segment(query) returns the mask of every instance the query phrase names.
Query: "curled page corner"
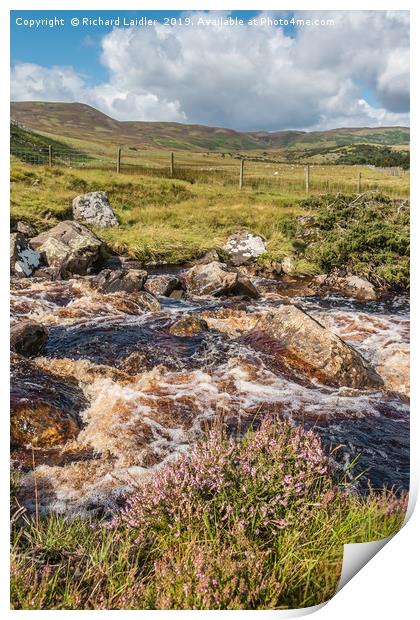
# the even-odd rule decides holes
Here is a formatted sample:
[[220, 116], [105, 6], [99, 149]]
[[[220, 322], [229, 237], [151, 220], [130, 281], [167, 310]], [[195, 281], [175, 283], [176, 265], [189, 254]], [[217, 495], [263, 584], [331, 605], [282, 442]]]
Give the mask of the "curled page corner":
[[340, 579], [336, 593], [337, 593], [364, 567], [393, 537], [393, 535], [380, 540], [362, 543], [344, 544], [342, 569]]
[[[379, 540], [362, 543], [352, 543], [344, 545], [342, 568], [340, 579], [336, 592], [337, 593], [387, 544], [387, 543], [400, 532], [398, 532], [388, 537]], [[418, 497], [418, 487], [414, 484], [410, 485], [409, 500], [406, 513], [405, 518], [400, 530], [407, 524], [413, 513]]]

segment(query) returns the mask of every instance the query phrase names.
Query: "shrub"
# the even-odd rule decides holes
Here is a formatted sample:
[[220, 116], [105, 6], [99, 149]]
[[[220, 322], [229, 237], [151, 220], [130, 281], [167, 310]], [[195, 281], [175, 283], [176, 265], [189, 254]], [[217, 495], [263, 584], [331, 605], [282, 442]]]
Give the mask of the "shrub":
[[316, 265], [323, 272], [339, 270], [365, 277], [376, 285], [404, 289], [409, 288], [409, 210], [407, 202], [370, 193], [362, 196], [331, 195], [312, 198], [303, 201], [301, 205], [312, 210], [312, 216], [298, 219], [294, 232], [295, 237], [294, 244], [296, 249], [300, 250], [305, 258]]

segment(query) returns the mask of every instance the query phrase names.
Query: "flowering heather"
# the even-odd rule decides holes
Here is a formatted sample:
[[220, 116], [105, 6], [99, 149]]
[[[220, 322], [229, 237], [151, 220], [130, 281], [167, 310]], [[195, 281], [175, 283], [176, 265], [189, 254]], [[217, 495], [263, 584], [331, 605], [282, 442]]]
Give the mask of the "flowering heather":
[[344, 543], [377, 540], [397, 532], [404, 518], [407, 498], [388, 491], [363, 497], [336, 488], [317, 434], [267, 417], [257, 431], [249, 430], [242, 438], [234, 439], [216, 427], [186, 455], [164, 466], [141, 486], [107, 527], [92, 527], [88, 520], [70, 520], [52, 515], [40, 520], [23, 517], [23, 524], [14, 523], [12, 530], [11, 590], [13, 609], [270, 609], [305, 607], [318, 604], [332, 597], [339, 581]]
[[204, 527], [230, 531], [234, 526], [260, 538], [273, 536], [281, 529], [292, 526], [302, 527], [315, 509], [330, 502], [334, 495], [328, 471], [328, 462], [322, 450], [319, 438], [311, 431], [305, 431], [300, 427], [294, 428], [282, 421], [275, 422], [268, 416], [257, 431], [248, 431], [240, 441], [230, 437], [219, 428], [210, 429], [208, 436], [196, 445], [189, 456], [184, 456], [160, 469], [151, 481], [146, 482], [128, 501], [128, 505], [113, 521], [113, 525], [125, 523], [141, 532], [141, 536], [168, 527], [179, 536], [194, 523], [201, 522]]

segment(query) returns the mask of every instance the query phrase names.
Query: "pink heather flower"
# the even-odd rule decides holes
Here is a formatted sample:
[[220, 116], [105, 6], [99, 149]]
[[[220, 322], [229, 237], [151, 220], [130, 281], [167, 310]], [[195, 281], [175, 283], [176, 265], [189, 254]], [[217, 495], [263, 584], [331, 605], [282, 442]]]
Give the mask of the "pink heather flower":
[[[176, 460], [165, 465], [139, 487], [127, 500], [126, 507], [114, 516], [110, 527], [116, 527], [122, 522], [139, 531], [138, 540], [149, 539], [155, 531], [166, 529], [176, 532], [177, 538], [181, 537], [193, 521], [204, 527], [224, 527], [243, 531], [250, 535], [258, 531], [258, 536], [271, 536], [294, 520], [300, 527], [305, 519], [304, 510], [316, 502], [327, 506], [331, 489], [331, 482], [328, 472], [328, 462], [322, 450], [320, 440], [314, 432], [291, 426], [286, 422], [267, 416], [257, 431], [248, 431], [240, 438], [227, 437], [226, 432], [218, 428], [212, 428], [206, 437], [193, 446], [189, 455], [182, 455]], [[323, 494], [327, 496], [323, 504]]]

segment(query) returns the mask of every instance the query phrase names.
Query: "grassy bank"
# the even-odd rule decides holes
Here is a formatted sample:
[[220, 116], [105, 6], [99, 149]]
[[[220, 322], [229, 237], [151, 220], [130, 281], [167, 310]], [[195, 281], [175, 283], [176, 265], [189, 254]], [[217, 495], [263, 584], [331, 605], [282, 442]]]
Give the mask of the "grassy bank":
[[391, 492], [361, 498], [333, 480], [317, 435], [267, 417], [258, 431], [249, 431], [239, 441], [228, 438], [221, 429], [214, 429], [193, 448], [192, 454], [162, 468], [133, 495], [124, 509], [105, 528], [79, 519], [69, 520], [56, 516], [42, 518], [20, 517], [12, 528], [11, 592], [13, 609], [264, 609], [311, 606], [330, 598], [335, 593], [341, 569], [343, 544], [376, 540], [393, 534], [401, 527], [406, 507], [406, 498], [397, 499]]
[[[267, 253], [259, 258], [260, 265], [268, 268], [273, 261], [280, 262], [286, 255], [295, 254], [295, 272], [309, 275], [343, 268], [351, 273], [363, 276], [380, 286], [407, 288], [409, 281], [409, 216], [407, 200], [394, 198], [375, 192], [364, 192], [360, 195], [326, 194], [308, 197], [301, 192], [283, 193], [277, 189], [255, 190], [246, 187], [241, 191], [234, 187], [211, 183], [190, 183], [185, 181], [84, 169], [33, 167], [15, 161], [12, 167], [11, 208], [12, 220], [24, 219], [31, 222], [41, 231], [49, 228], [61, 220], [73, 218], [71, 204], [74, 197], [85, 192], [105, 190], [121, 225], [117, 228], [97, 230], [98, 235], [104, 238], [113, 252], [125, 254], [145, 262], [181, 263], [195, 259], [212, 249], [222, 249], [229, 235], [242, 228], [263, 236], [267, 242]], [[299, 216], [310, 216], [302, 220]]]
[[266, 236], [269, 256], [277, 260], [291, 251], [291, 243], [280, 230], [280, 223], [285, 217], [303, 212], [297, 204], [299, 196], [270, 192], [260, 192], [249, 189], [240, 192], [236, 189], [216, 185], [194, 184], [183, 181], [117, 174], [105, 171], [39, 167], [35, 168], [16, 162], [12, 168], [11, 203], [11, 214], [13, 219], [26, 219], [42, 230], [49, 228], [60, 220], [72, 217], [71, 200], [80, 193], [99, 190], [106, 191], [121, 224], [119, 228], [98, 231], [114, 251], [128, 254], [140, 260], [177, 263], [192, 259], [203, 254], [208, 250], [222, 246], [230, 233], [243, 227]]

